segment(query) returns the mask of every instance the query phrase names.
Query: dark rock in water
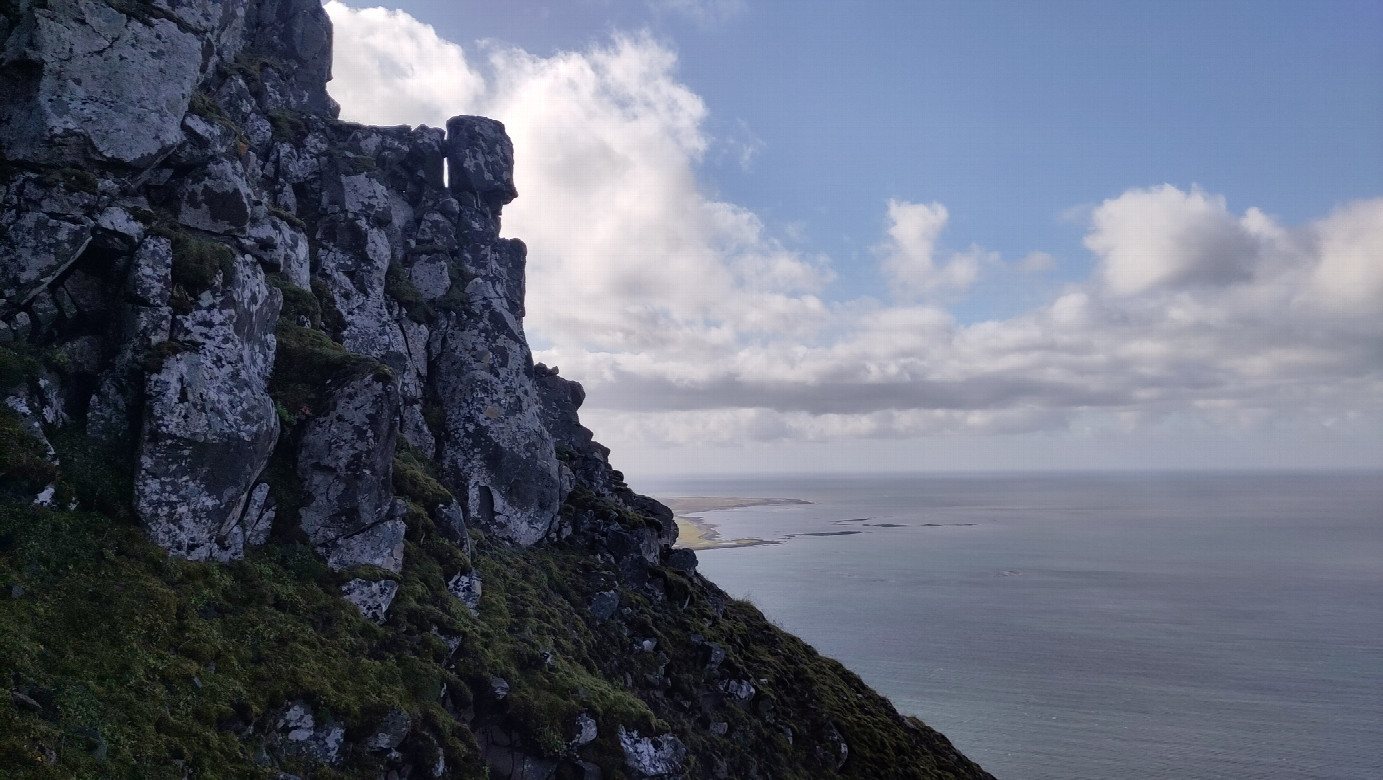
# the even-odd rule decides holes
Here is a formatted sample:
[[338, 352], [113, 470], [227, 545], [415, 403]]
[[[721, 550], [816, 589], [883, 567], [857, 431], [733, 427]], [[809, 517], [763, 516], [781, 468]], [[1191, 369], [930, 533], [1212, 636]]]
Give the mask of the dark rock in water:
[[326, 87], [331, 65], [331, 26], [319, 0], [48, 0], [0, 4], [0, 580], [7, 594], [6, 648], [45, 648], [6, 656], [11, 714], [0, 713], [0, 756], [43, 762], [52, 776], [88, 775], [93, 758], [111, 776], [614, 777], [987, 777], [931, 729], [903, 717], [857, 678], [698, 575], [696, 553], [677, 549], [673, 512], [631, 489], [579, 416], [585, 389], [533, 359], [524, 329], [527, 247], [499, 235], [502, 210], [516, 195], [513, 146], [499, 121], [462, 115], [441, 128], [367, 127], [339, 121]]

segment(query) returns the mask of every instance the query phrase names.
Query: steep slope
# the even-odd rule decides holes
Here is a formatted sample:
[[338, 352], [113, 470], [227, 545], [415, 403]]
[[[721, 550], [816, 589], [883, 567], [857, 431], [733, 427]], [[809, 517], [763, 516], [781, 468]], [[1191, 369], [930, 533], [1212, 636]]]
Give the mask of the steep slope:
[[365, 127], [337, 121], [329, 95], [330, 26], [317, 1], [52, 0], [0, 3], [0, 535], [0, 662], [9, 694], [0, 704], [0, 767], [8, 777], [987, 777], [931, 728], [899, 714], [853, 675], [699, 577], [692, 552], [670, 549], [677, 532], [668, 509], [629, 490], [577, 417], [582, 388], [532, 360], [522, 328], [525, 246], [498, 236], [501, 208], [515, 197], [512, 146], [497, 121], [457, 116], [446, 129]]

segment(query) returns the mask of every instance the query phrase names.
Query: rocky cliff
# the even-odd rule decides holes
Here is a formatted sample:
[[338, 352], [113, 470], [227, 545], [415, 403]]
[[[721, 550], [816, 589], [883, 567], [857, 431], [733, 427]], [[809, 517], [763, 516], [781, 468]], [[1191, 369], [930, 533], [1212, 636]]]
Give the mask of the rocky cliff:
[[0, 662], [8, 692], [0, 703], [0, 768], [6, 776], [273, 777], [987, 777], [935, 731], [895, 710], [851, 674], [704, 580], [690, 551], [670, 549], [677, 532], [667, 509], [630, 491], [578, 418], [582, 387], [533, 362], [523, 331], [525, 245], [499, 236], [501, 209], [515, 197], [512, 146], [498, 121], [463, 115], [442, 128], [367, 127], [337, 121], [327, 85], [332, 30], [317, 0], [5, 0], [0, 8]]

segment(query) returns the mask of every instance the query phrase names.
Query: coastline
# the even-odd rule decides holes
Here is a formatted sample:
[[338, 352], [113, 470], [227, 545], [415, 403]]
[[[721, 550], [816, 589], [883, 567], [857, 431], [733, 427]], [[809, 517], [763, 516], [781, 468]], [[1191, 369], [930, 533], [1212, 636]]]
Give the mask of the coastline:
[[794, 504], [808, 504], [812, 502], [793, 498], [689, 497], [672, 497], [657, 499], [672, 510], [679, 532], [676, 547], [697, 550], [753, 546], [779, 543], [778, 541], [755, 538], [722, 539], [716, 526], [697, 513], [749, 507]]

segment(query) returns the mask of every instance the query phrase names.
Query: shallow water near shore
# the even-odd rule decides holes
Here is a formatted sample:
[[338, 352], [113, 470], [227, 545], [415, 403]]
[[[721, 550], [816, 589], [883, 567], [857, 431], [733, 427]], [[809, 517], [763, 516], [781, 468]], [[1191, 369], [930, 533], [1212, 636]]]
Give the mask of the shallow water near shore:
[[751, 477], [642, 480], [634, 487], [657, 496], [780, 497], [811, 501], [696, 513], [727, 539], [754, 538], [781, 543], [702, 550], [700, 571], [734, 595], [751, 599], [772, 619], [842, 661], [909, 714], [917, 714], [999, 778], [1383, 778], [1383, 563], [1383, 473], [1350, 474], [1226, 474]]

